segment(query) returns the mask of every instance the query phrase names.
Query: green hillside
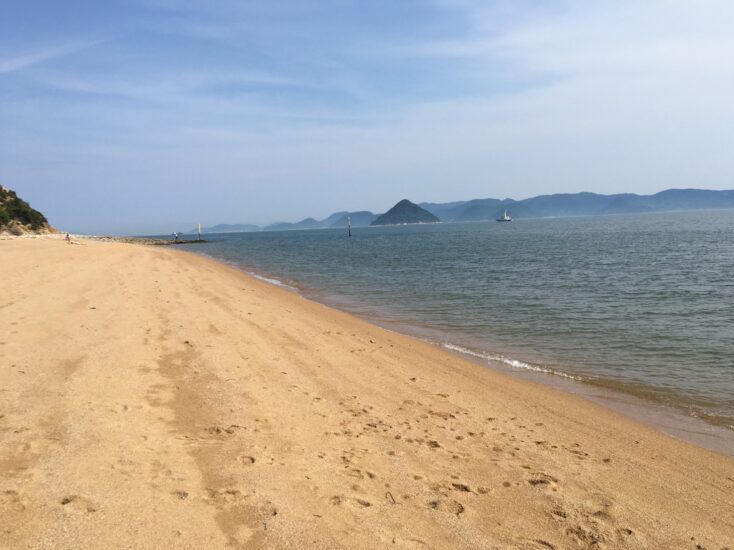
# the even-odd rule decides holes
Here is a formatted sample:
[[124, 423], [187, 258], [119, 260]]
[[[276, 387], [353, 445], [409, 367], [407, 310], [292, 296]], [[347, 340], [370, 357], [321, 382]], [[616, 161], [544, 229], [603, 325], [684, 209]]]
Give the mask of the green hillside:
[[0, 230], [12, 226], [22, 225], [26, 230], [36, 231], [48, 229], [48, 222], [44, 215], [34, 209], [25, 201], [18, 197], [15, 192], [0, 185]]

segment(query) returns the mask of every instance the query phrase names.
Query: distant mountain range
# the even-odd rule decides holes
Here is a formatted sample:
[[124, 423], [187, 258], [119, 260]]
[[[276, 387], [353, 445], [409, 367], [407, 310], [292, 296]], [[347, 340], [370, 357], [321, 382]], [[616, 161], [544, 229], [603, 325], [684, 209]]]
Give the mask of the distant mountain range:
[[419, 205], [439, 217], [442, 221], [455, 222], [490, 220], [500, 217], [505, 209], [514, 219], [531, 218], [582, 216], [680, 210], [734, 208], [734, 190], [720, 191], [689, 189], [670, 189], [651, 195], [624, 194], [604, 195], [586, 192], [569, 194], [542, 195], [518, 201], [511, 199], [478, 199], [460, 202], [442, 203], [420, 203]]
[[269, 225], [263, 228], [263, 230], [271, 231], [307, 229], [334, 228], [347, 226], [347, 218], [351, 217], [353, 227], [368, 226], [378, 215], [368, 211], [361, 211], [355, 212], [341, 211], [334, 213], [320, 221], [310, 217], [295, 223], [282, 222]]
[[352, 227], [360, 227], [369, 226], [377, 217], [377, 215], [368, 211], [359, 211], [357, 212], [345, 213], [330, 226], [332, 228], [341, 228], [346, 227], [348, 218], [351, 218]]
[[378, 215], [368, 211], [346, 212], [336, 212], [320, 221], [310, 217], [296, 223], [276, 223], [263, 228], [251, 225], [220, 225], [203, 229], [205, 233], [268, 230], [286, 230], [332, 228], [345, 228], [347, 223], [347, 218], [351, 216], [353, 228], [374, 225], [437, 222], [460, 222], [494, 220], [502, 216], [505, 209], [513, 219], [584, 216], [689, 210], [734, 208], [734, 190], [669, 189], [652, 195], [623, 194], [605, 195], [587, 192], [568, 194], [543, 195], [521, 200], [488, 198], [444, 203], [412, 203], [407, 200], [401, 201], [384, 214]]
[[[342, 228], [346, 228], [347, 224], [347, 218], [351, 218], [353, 227], [362, 227], [369, 226], [373, 220], [377, 219], [377, 215], [368, 211], [359, 211], [353, 212], [341, 211], [334, 213], [320, 221], [310, 217], [297, 222], [279, 222], [263, 227], [246, 224], [222, 224], [210, 227], [202, 228], [202, 233], [210, 234], [215, 233], [249, 232], [258, 231], [277, 231], [311, 229]], [[194, 229], [185, 233], [189, 234], [194, 234], [198, 231]]]

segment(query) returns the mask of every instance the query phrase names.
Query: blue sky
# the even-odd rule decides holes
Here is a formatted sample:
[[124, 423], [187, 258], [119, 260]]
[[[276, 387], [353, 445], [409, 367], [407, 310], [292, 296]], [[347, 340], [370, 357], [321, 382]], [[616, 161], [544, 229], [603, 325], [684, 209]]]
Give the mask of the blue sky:
[[448, 1], [255, 1], [154, 0], [66, 1], [4, 0], [0, 8], [0, 183], [18, 191], [60, 228], [82, 232], [147, 233], [189, 229], [196, 224], [292, 221], [345, 209], [383, 211], [400, 199], [443, 201], [491, 196], [521, 198], [543, 193], [580, 191], [649, 193], [670, 187], [734, 188], [734, 3], [727, 1]]

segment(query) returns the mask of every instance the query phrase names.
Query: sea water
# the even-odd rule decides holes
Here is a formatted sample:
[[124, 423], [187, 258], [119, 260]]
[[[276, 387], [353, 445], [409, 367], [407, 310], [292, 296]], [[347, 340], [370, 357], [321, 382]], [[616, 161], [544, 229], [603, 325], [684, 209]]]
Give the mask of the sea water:
[[350, 239], [344, 229], [247, 233], [207, 236], [210, 242], [192, 247], [197, 251], [231, 263], [275, 283], [295, 288], [310, 297], [371, 319], [410, 330], [450, 349], [500, 363], [512, 370], [538, 373], [539, 377], [558, 377], [611, 389], [674, 408], [718, 426], [734, 428], [734, 210], [566, 218], [516, 220], [511, 223], [490, 222], [355, 228]]

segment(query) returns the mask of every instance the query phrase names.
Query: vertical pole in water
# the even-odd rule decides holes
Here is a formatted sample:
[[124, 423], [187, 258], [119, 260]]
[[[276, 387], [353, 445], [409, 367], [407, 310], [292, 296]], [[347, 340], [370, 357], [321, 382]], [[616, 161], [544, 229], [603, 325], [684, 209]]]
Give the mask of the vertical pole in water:
[[351, 217], [348, 217], [347, 221], [348, 223], [348, 237], [352, 237], [351, 226]]
[[198, 238], [199, 241], [201, 241], [201, 226], [200, 222], [197, 226]]

